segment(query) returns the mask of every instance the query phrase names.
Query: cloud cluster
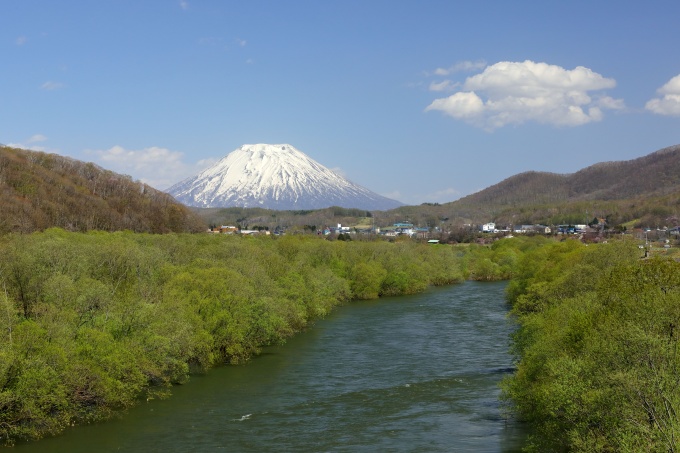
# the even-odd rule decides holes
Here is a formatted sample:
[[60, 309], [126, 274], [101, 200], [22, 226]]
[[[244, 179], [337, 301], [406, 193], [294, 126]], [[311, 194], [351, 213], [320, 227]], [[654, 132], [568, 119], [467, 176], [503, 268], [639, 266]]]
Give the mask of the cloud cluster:
[[[483, 72], [469, 77], [461, 84], [446, 80], [435, 83], [429, 89], [436, 91], [460, 86], [460, 90], [447, 97], [436, 99], [427, 107], [426, 111], [437, 110], [456, 119], [490, 130], [512, 124], [520, 124], [531, 121], [559, 126], [576, 126], [603, 119], [603, 109], [624, 109], [623, 101], [604, 95], [602, 91], [617, 86], [614, 79], [604, 77], [588, 68], [580, 66], [570, 70], [555, 65], [527, 60], [523, 62], [500, 62], [485, 68]], [[434, 74], [447, 76], [452, 71], [438, 69]]]
[[663, 115], [680, 116], [680, 74], [668, 80], [668, 82], [656, 91], [657, 93], [662, 96], [660, 97], [652, 99], [646, 103], [645, 108], [650, 111], [657, 114]]
[[37, 145], [40, 143], [47, 141], [48, 139], [47, 137], [41, 134], [35, 134], [21, 143], [11, 143], [7, 144], [7, 146], [15, 148], [44, 152], [57, 152], [58, 150], [51, 149], [45, 146]]
[[183, 153], [159, 147], [150, 147], [139, 150], [129, 150], [117, 145], [106, 150], [88, 151], [96, 156], [97, 162], [103, 167], [119, 173], [127, 174], [151, 186], [162, 190], [214, 164], [214, 160], [210, 159], [202, 160], [194, 164], [186, 164], [183, 160]]
[[47, 137], [41, 134], [34, 134], [34, 135], [30, 137], [27, 141], [29, 143], [34, 143], [47, 141]]

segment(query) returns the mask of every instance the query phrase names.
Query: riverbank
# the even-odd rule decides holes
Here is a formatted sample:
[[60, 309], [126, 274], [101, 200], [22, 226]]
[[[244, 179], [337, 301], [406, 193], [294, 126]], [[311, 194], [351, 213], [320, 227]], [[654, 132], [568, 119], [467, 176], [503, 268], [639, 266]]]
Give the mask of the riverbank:
[[380, 294], [412, 294], [428, 287], [463, 280], [458, 258], [447, 248], [407, 243], [323, 241], [314, 238], [284, 237], [275, 240], [201, 235], [150, 235], [126, 233], [70, 233], [55, 229], [35, 234], [0, 237], [0, 265], [3, 291], [0, 301], [0, 442], [11, 444], [14, 439], [34, 439], [58, 433], [69, 426], [101, 420], [142, 400], [167, 396], [171, 385], [188, 381], [190, 369], [205, 370], [222, 363], [241, 363], [260, 351], [263, 346], [279, 343], [328, 313], [335, 306], [348, 300], [377, 298]]
[[0, 237], [0, 274], [4, 290], [0, 302], [0, 443], [11, 444], [16, 439], [34, 439], [59, 433], [70, 426], [103, 420], [141, 401], [168, 396], [172, 385], [188, 382], [191, 371], [205, 371], [220, 363], [243, 363], [266, 346], [280, 343], [329, 313], [335, 306], [353, 300], [420, 293], [430, 286], [460, 282], [465, 279], [492, 280], [506, 277], [523, 251], [541, 245], [532, 239], [499, 241], [490, 247], [471, 246], [461, 247], [400, 242], [327, 241], [319, 238], [295, 236], [253, 238], [216, 235], [153, 235], [124, 233], [71, 233], [54, 229], [41, 233]]
[[517, 265], [517, 276], [510, 282], [508, 294], [520, 329], [513, 336], [514, 351], [519, 360], [517, 372], [503, 383], [505, 397], [511, 400], [519, 415], [531, 423], [533, 434], [529, 444], [530, 451], [621, 451], [672, 452], [680, 449], [680, 334], [680, 262], [665, 258], [642, 259], [636, 243], [626, 241], [613, 241], [607, 244], [586, 246], [577, 242], [556, 243], [524, 255]]
[[522, 425], [505, 416], [498, 398], [498, 382], [509, 373], [513, 362], [506, 345], [513, 326], [508, 321], [504, 292], [507, 282], [464, 283], [427, 289], [419, 294], [352, 302], [339, 307], [312, 327], [290, 338], [285, 344], [268, 347], [244, 366], [218, 366], [205, 373], [192, 376], [190, 384], [175, 387], [171, 398], [143, 403], [125, 412], [124, 416], [107, 422], [75, 427], [56, 437], [15, 445], [16, 453], [110, 453], [124, 451], [131, 453], [205, 451], [265, 452], [269, 451], [398, 452], [426, 451], [431, 452], [474, 451], [494, 453], [518, 452], [525, 435]]

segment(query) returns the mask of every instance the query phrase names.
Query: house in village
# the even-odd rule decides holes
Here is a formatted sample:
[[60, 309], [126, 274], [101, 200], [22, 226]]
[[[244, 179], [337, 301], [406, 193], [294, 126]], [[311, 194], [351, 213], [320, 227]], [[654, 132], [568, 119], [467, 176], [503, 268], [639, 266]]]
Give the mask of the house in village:
[[519, 234], [533, 233], [544, 234], [549, 234], [553, 231], [550, 227], [542, 225], [519, 225], [514, 228], [512, 232]]
[[270, 235], [270, 231], [268, 230], [262, 230], [256, 229], [254, 230], [242, 229], [238, 232], [242, 235], [250, 236], [255, 235], [259, 235], [263, 234], [266, 235]]
[[484, 224], [483, 224], [481, 228], [481, 231], [484, 233], [493, 233], [497, 232], [496, 226], [495, 223], [491, 222], [488, 223]]
[[348, 234], [352, 231], [350, 227], [343, 227], [342, 224], [337, 224], [336, 228], [331, 227], [328, 229], [330, 233], [344, 234]]
[[393, 225], [394, 230], [397, 235], [402, 235], [413, 236], [415, 233], [414, 225], [412, 223], [406, 222], [398, 222]]

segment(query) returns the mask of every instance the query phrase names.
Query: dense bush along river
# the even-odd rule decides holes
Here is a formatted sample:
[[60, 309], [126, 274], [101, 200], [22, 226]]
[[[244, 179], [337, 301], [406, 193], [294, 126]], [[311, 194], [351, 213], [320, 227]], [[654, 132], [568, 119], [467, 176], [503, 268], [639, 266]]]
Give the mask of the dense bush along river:
[[99, 424], [76, 427], [57, 437], [16, 445], [15, 452], [214, 452], [276, 452], [439, 451], [509, 452], [519, 450], [525, 433], [515, 420], [505, 418], [498, 400], [498, 382], [512, 370], [512, 360], [508, 353], [510, 326], [503, 294], [505, 283], [467, 283], [431, 289], [423, 294], [349, 303], [281, 346], [272, 347], [246, 365], [221, 367], [193, 377], [187, 385], [175, 387], [169, 399], [145, 403], [125, 413], [122, 418]]

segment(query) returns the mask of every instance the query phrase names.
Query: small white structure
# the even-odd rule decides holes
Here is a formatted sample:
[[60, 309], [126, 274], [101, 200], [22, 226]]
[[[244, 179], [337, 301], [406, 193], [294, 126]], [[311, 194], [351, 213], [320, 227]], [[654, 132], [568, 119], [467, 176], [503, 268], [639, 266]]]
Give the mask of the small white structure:
[[496, 232], [495, 223], [491, 222], [482, 225], [482, 232], [489, 233], [491, 233]]

